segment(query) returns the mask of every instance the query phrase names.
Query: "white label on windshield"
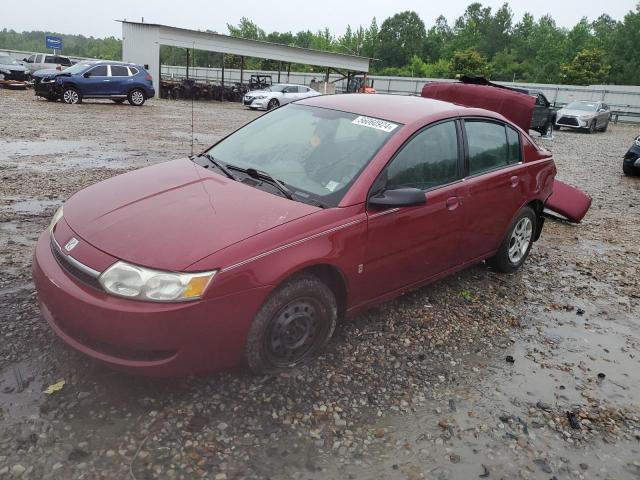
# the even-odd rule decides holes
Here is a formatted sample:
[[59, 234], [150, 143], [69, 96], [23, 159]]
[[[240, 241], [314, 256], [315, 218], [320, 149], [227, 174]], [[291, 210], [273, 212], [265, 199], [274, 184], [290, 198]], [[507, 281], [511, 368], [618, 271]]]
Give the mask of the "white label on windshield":
[[388, 133], [393, 131], [398, 125], [393, 123], [378, 119], [364, 116], [360, 116], [353, 120], [351, 124], [359, 125], [380, 130], [384, 131]]
[[329, 181], [326, 185], [325, 187], [330, 191], [333, 192], [340, 184], [339, 182], [333, 181]]

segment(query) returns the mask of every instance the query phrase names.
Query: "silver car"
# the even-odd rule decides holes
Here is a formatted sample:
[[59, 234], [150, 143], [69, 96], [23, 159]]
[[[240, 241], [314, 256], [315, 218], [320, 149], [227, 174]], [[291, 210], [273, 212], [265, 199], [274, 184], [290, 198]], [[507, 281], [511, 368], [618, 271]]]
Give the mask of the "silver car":
[[562, 108], [557, 113], [555, 126], [558, 131], [562, 127], [576, 129], [586, 129], [590, 134], [598, 130], [603, 132], [607, 130], [611, 114], [609, 107], [605, 103], [598, 101], [574, 101]]
[[14, 59], [8, 53], [0, 52], [0, 79], [22, 81], [28, 80], [28, 70]]
[[243, 98], [243, 104], [250, 109], [260, 109], [269, 110], [285, 104], [299, 99], [321, 95], [319, 92], [303, 85], [287, 84], [274, 84], [262, 90], [254, 90], [247, 93]]

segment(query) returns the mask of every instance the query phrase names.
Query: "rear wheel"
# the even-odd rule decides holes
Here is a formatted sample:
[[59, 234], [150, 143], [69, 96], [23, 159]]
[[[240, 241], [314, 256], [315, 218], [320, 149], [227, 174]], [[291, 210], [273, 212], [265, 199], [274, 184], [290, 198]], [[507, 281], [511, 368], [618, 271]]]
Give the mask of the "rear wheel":
[[337, 320], [337, 304], [334, 294], [328, 286], [315, 276], [310, 274], [300, 274], [289, 280], [272, 293], [255, 317], [248, 334], [245, 352], [245, 358], [251, 370], [257, 374], [273, 373], [295, 367], [316, 357], [333, 333]]
[[267, 109], [270, 110], [279, 106], [279, 102], [276, 98], [272, 99], [268, 102]]
[[82, 102], [82, 98], [78, 90], [72, 87], [65, 87], [62, 94], [62, 99], [64, 103], [69, 104], [77, 104]]
[[496, 255], [486, 262], [501, 272], [510, 273], [516, 271], [525, 261], [529, 253], [534, 240], [534, 233], [536, 230], [537, 217], [533, 209], [526, 205], [519, 213], [508, 232]]
[[129, 93], [128, 97], [128, 101], [131, 105], [136, 106], [142, 106], [146, 100], [144, 92], [140, 89], [134, 89]]

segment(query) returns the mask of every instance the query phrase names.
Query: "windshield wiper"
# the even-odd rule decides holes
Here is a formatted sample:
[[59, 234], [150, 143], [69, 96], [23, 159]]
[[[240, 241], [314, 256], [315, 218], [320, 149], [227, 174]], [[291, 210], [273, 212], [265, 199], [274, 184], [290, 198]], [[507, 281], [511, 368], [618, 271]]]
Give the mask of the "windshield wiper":
[[228, 168], [244, 173], [255, 179], [265, 180], [274, 186], [287, 198], [294, 201], [293, 194], [290, 189], [286, 187], [283, 183], [272, 176], [268, 173], [264, 171], [258, 170], [254, 168], [250, 168], [244, 169], [244, 168], [229, 164], [227, 164]]
[[197, 156], [206, 158], [210, 163], [216, 167], [221, 171], [229, 178], [235, 181], [237, 181], [237, 180], [234, 175], [211, 155], [210, 154], [205, 152]]

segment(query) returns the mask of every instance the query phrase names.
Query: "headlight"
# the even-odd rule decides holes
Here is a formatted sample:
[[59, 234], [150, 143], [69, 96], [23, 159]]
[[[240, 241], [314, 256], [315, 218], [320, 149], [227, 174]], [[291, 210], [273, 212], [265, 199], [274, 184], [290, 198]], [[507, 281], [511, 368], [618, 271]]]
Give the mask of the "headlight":
[[9, 75], [11, 73], [10, 70], [6, 69], [0, 69], [0, 73], [7, 75]]
[[139, 300], [162, 302], [179, 302], [200, 299], [217, 271], [193, 273], [182, 273], [158, 271], [130, 264], [122, 261], [118, 261], [102, 273], [99, 278], [99, 282], [106, 291], [114, 295]]
[[264, 99], [268, 97], [265, 95], [258, 95], [260, 96], [255, 96], [254, 99]]
[[639, 147], [640, 147], [640, 136], [638, 136], [634, 141], [635, 145]]
[[63, 206], [60, 206], [52, 218], [48, 228], [50, 232], [51, 232], [59, 220], [63, 217]]

